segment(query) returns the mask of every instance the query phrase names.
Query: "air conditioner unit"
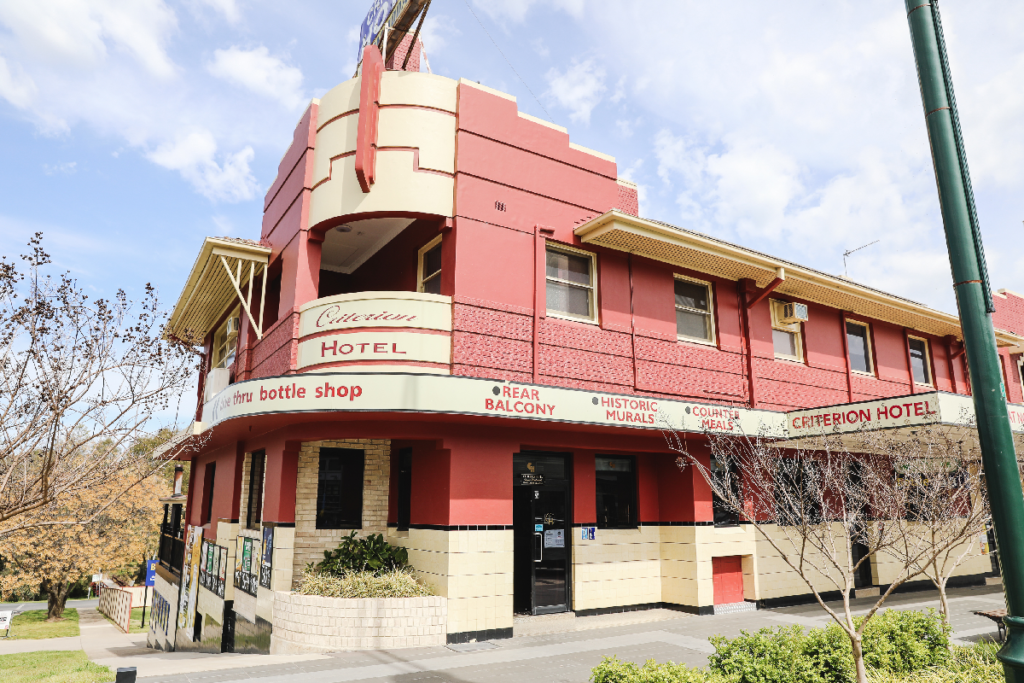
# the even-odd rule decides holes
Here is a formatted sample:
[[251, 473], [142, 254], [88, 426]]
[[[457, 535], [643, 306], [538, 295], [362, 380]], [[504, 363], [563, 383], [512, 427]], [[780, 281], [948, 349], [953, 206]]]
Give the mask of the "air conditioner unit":
[[214, 368], [208, 373], [206, 379], [204, 392], [205, 396], [205, 402], [209, 401], [222, 391], [228, 387], [230, 383], [230, 372], [228, 368]]
[[808, 322], [808, 310], [806, 304], [792, 303], [786, 303], [783, 307], [782, 317], [780, 321], [785, 324], [791, 324], [804, 322]]
[[226, 322], [226, 333], [228, 337], [234, 337], [239, 334], [240, 322], [240, 317], [229, 317]]

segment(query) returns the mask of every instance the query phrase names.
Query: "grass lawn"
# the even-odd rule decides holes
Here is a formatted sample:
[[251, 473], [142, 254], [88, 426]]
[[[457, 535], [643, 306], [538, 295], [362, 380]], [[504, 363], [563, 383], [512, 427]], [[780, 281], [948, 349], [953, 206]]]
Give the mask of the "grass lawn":
[[20, 654], [0, 655], [0, 672], [5, 683], [23, 683], [43, 681], [47, 683], [105, 683], [115, 680], [115, 674], [110, 668], [91, 663], [83, 651], [40, 651]]
[[[149, 624], [153, 611], [149, 608], [146, 609], [146, 627], [141, 626], [143, 608], [141, 607], [131, 609], [130, 628], [129, 633], [146, 633], [149, 629]], [[117, 625], [109, 616], [104, 615], [110, 623]]]
[[68, 608], [63, 612], [63, 621], [53, 622], [46, 622], [46, 610], [33, 610], [24, 612], [15, 616], [12, 623], [11, 639], [36, 639], [80, 636], [79, 615], [76, 609]]

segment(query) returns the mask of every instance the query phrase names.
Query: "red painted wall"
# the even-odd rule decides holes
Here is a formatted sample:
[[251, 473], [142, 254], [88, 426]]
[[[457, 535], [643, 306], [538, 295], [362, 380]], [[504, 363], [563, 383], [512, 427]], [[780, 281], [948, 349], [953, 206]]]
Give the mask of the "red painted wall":
[[207, 490], [206, 473], [208, 464], [215, 463], [212, 505], [209, 524], [204, 525], [204, 537], [211, 539], [216, 539], [218, 521], [222, 519], [237, 519], [240, 496], [241, 470], [245, 454], [238, 443], [203, 454], [192, 460], [189, 488], [189, 495], [186, 518], [189, 524], [200, 525], [204, 502], [201, 495]]

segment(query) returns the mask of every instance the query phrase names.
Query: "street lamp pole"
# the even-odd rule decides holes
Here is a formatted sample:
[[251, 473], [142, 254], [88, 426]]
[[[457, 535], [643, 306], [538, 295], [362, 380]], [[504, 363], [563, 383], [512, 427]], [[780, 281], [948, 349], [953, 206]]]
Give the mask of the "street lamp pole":
[[946, 52], [937, 0], [905, 0], [939, 195], [941, 210], [970, 374], [981, 449], [1001, 565], [1007, 609], [1007, 639], [998, 656], [1003, 663], [1006, 680], [1013, 683], [1024, 683], [1024, 499], [1011, 430], [991, 315], [994, 308]]

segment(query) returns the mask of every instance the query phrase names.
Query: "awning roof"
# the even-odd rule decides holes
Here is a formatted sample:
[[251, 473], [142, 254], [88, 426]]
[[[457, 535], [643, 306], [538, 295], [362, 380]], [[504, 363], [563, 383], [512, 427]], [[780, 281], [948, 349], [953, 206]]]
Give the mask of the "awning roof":
[[[171, 316], [164, 334], [192, 343], [202, 343], [218, 320], [237, 298], [244, 307], [260, 337], [262, 322], [260, 312], [253, 316], [247, 304], [252, 299], [251, 282], [268, 264], [272, 250], [254, 241], [223, 237], [207, 237]], [[250, 285], [244, 295], [246, 283]]]
[[[949, 335], [962, 338], [958, 317], [897, 296], [867, 287], [844, 278], [827, 274], [698, 233], [655, 221], [635, 217], [612, 210], [577, 227], [574, 232], [583, 242], [633, 254], [732, 280], [751, 278], [762, 289], [775, 280], [780, 268], [784, 268], [785, 280], [775, 289], [778, 293], [942, 337]], [[998, 329], [996, 335], [998, 345], [1024, 351], [1024, 338]]]

